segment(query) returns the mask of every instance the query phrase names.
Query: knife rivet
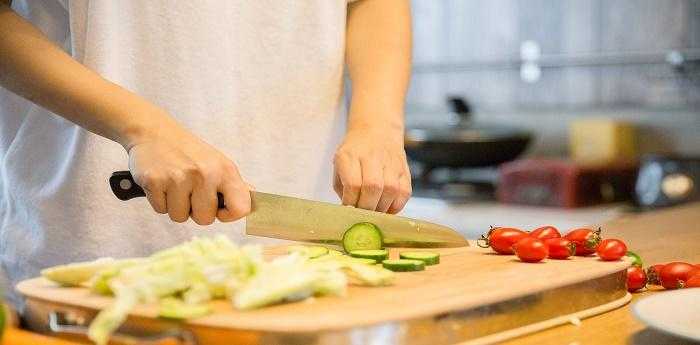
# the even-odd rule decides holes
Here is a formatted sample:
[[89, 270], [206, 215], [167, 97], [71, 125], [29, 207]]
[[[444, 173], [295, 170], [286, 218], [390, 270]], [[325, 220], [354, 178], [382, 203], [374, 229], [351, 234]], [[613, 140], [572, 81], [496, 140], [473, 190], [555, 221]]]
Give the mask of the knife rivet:
[[128, 179], [122, 179], [121, 181], [120, 179], [119, 185], [122, 190], [127, 190], [131, 189], [132, 185], [132, 182]]

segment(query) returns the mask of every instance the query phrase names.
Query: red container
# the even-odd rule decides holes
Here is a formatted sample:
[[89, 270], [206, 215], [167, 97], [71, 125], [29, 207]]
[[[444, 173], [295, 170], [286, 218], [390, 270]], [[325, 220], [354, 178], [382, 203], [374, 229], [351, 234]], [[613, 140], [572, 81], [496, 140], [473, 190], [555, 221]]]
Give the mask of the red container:
[[505, 203], [572, 208], [618, 201], [628, 200], [632, 198], [638, 167], [637, 163], [622, 163], [603, 166], [583, 166], [568, 160], [544, 159], [525, 159], [502, 164], [499, 169], [499, 179], [497, 191], [498, 200]]

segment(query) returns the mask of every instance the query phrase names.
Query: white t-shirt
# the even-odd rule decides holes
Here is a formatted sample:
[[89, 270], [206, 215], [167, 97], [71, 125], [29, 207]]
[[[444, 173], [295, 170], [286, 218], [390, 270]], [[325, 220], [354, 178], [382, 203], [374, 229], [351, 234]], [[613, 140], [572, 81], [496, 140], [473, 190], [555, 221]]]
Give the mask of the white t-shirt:
[[[236, 1], [110, 0], [14, 0], [13, 8], [39, 28], [77, 60], [112, 81], [140, 95], [168, 111], [187, 128], [232, 158], [248, 181], [261, 191], [337, 202], [331, 187], [332, 156], [345, 130], [342, 103], [346, 0], [279, 1], [275, 0]], [[238, 242], [258, 240], [244, 235], [242, 221], [201, 228], [191, 221], [179, 225], [153, 212], [144, 198], [121, 202], [112, 195], [107, 182], [112, 171], [128, 169], [128, 157], [120, 145], [93, 134], [0, 87], [0, 260], [6, 285], [37, 275], [42, 267], [106, 256], [119, 257], [142, 256], [198, 235], [225, 233]], [[12, 302], [20, 301], [10, 293]]]

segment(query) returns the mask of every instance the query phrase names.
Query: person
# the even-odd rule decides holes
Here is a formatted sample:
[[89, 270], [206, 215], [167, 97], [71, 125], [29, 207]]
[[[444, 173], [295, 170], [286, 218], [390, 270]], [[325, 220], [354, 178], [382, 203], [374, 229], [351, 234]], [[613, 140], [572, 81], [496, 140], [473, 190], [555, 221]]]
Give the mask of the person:
[[[0, 149], [0, 263], [8, 285], [37, 275], [42, 267], [103, 257], [138, 257], [205, 233], [196, 224], [245, 242], [241, 222], [226, 225], [249, 214], [251, 184], [257, 190], [319, 200], [332, 200], [334, 190], [343, 204], [390, 213], [400, 212], [411, 194], [410, 176], [403, 145], [403, 105], [410, 72], [411, 33], [409, 0], [202, 1], [20, 0], [0, 0]], [[112, 195], [107, 180], [111, 172], [128, 167], [138, 184], [145, 189], [148, 198], [121, 202]], [[343, 103], [345, 70], [352, 85], [348, 111]], [[217, 209], [216, 192], [224, 195], [226, 209]], [[19, 306], [20, 298], [10, 293], [11, 302]]]

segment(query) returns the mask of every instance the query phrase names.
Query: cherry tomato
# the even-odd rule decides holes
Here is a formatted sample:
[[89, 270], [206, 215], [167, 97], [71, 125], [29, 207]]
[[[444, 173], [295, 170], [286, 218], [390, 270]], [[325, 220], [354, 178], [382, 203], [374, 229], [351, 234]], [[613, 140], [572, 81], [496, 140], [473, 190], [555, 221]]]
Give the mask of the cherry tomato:
[[531, 231], [529, 234], [529, 236], [543, 240], [554, 238], [559, 238], [562, 236], [561, 235], [557, 228], [553, 226], [543, 226]]
[[520, 229], [504, 227], [498, 227], [496, 228], [492, 227], [488, 233], [481, 236], [481, 237], [477, 242], [478, 247], [486, 248], [490, 246], [495, 252], [502, 254], [514, 254], [512, 246], [522, 238], [528, 237], [528, 234]]
[[624, 256], [627, 252], [627, 248], [625, 244], [621, 240], [615, 239], [604, 239], [598, 246], [596, 250], [597, 254], [601, 260], [606, 261], [614, 261], [618, 260]]
[[601, 229], [594, 230], [587, 228], [580, 228], [569, 231], [564, 237], [575, 243], [576, 247], [576, 255], [580, 256], [584, 256], [589, 255], [595, 252], [598, 245], [601, 239], [600, 235]]
[[542, 241], [538, 239], [531, 237], [526, 237], [516, 242], [513, 246], [513, 250], [520, 260], [533, 263], [538, 262], [542, 260], [547, 257], [549, 253], [547, 245]]
[[645, 287], [647, 283], [647, 276], [645, 272], [641, 267], [636, 266], [632, 266], [627, 269], [627, 288], [629, 292], [634, 292], [641, 289]]
[[687, 280], [685, 284], [685, 288], [699, 288], [700, 286], [700, 274], [695, 274]]
[[575, 254], [575, 250], [576, 246], [573, 242], [565, 238], [551, 238], [543, 240], [543, 241], [548, 248], [549, 253], [547, 257], [554, 259], [566, 259]]
[[656, 264], [647, 268], [646, 271], [648, 279], [648, 283], [651, 284], [655, 285], [659, 285], [661, 284], [660, 279], [660, 275], [661, 269], [666, 265], [664, 264]]
[[690, 264], [682, 262], [672, 262], [664, 266], [660, 273], [660, 281], [662, 286], [667, 289], [675, 289], [684, 287], [687, 280], [693, 275], [698, 272], [698, 269], [694, 266]]

